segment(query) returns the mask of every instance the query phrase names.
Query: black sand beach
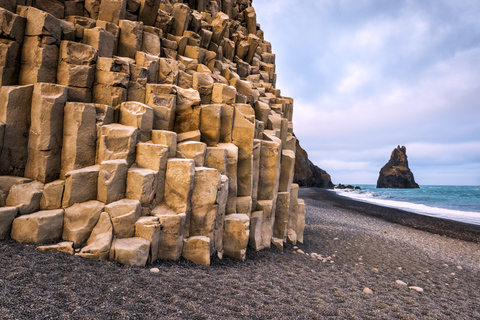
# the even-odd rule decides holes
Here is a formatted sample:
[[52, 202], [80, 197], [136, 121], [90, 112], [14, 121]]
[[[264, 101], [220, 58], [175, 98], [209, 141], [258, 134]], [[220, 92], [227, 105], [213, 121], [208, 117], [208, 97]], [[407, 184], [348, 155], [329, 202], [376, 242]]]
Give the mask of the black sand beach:
[[[0, 319], [387, 319], [480, 319], [480, 228], [422, 216], [342, 198], [328, 191], [316, 189], [300, 189], [300, 197], [306, 200], [307, 207], [305, 243], [297, 246], [309, 255], [298, 253], [289, 244], [283, 254], [274, 248], [258, 252], [249, 251], [245, 262], [227, 258], [221, 260], [215, 259], [210, 267], [197, 266], [183, 259], [177, 262], [157, 262], [145, 268], [126, 267], [116, 263], [82, 259], [67, 254], [35, 251], [34, 246], [8, 241], [0, 241]], [[423, 292], [414, 291], [410, 286], [422, 287]], [[159, 268], [159, 273], [149, 272], [152, 267]], [[322, 258], [312, 258], [311, 253], [320, 254]], [[374, 294], [363, 293], [367, 286]], [[395, 280], [400, 280], [408, 285], [397, 284]]]

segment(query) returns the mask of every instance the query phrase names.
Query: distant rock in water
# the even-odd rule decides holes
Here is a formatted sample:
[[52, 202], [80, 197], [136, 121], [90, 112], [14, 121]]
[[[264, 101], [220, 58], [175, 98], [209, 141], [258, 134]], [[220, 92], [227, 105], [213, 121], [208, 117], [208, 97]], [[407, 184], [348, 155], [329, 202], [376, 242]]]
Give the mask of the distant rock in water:
[[380, 170], [380, 174], [377, 183], [377, 188], [419, 188], [419, 185], [415, 182], [413, 174], [409, 169], [405, 146], [399, 146], [392, 151], [391, 157], [387, 164]]
[[296, 183], [300, 186], [309, 187], [315, 187], [329, 189], [333, 189], [334, 187], [329, 174], [315, 165], [308, 159], [308, 155], [306, 151], [301, 147], [298, 140], [296, 142], [296, 157], [295, 161], [294, 178], [294, 183]]

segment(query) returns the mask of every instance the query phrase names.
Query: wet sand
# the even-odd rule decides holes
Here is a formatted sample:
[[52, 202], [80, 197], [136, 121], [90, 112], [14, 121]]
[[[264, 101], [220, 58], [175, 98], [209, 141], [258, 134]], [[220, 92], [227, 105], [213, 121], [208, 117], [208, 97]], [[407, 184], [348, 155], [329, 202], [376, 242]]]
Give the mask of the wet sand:
[[[307, 207], [305, 243], [297, 246], [308, 255], [299, 253], [288, 244], [283, 253], [274, 248], [257, 252], [249, 251], [245, 263], [228, 257], [222, 260], [214, 259], [210, 267], [197, 266], [183, 259], [176, 262], [157, 262], [144, 268], [134, 268], [111, 262], [89, 260], [56, 252], [37, 252], [32, 245], [20, 244], [10, 240], [0, 242], [0, 319], [383, 319], [480, 319], [480, 259], [479, 228], [421, 216], [339, 197], [331, 192], [318, 189], [300, 189], [300, 197], [305, 199]], [[409, 286], [422, 287], [423, 293], [412, 290]], [[152, 267], [159, 268], [159, 273], [149, 272]], [[322, 258], [312, 258], [311, 253], [320, 254]], [[367, 286], [374, 294], [363, 293]], [[395, 280], [400, 280], [408, 285], [397, 284]]]

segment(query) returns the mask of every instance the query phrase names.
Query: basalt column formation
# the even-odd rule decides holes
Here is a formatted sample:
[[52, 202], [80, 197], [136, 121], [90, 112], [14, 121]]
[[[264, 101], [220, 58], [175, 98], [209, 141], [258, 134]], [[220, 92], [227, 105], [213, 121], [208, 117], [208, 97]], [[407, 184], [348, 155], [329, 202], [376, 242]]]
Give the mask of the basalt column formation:
[[16, 241], [40, 245], [39, 250], [59, 250], [87, 258], [107, 259], [141, 267], [158, 259], [176, 259], [183, 257], [196, 263], [210, 265], [211, 255], [228, 256], [244, 260], [248, 245], [253, 251], [276, 245], [281, 250], [286, 242], [302, 242], [305, 223], [305, 204], [298, 196], [298, 185], [292, 183], [296, 144], [292, 123], [293, 99], [282, 96], [276, 86], [275, 57], [256, 20], [256, 14], [250, 0], [197, 0], [183, 1], [147, 0], [0, 0], [0, 239], [12, 238]]

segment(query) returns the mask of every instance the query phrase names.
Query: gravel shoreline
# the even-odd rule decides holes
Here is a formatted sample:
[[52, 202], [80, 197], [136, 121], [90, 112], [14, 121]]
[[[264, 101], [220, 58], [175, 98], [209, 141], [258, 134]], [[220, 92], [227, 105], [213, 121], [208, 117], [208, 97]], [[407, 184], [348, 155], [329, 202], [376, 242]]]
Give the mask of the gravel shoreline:
[[[305, 199], [307, 212], [304, 243], [297, 246], [308, 255], [297, 253], [289, 244], [283, 253], [274, 248], [258, 252], [248, 251], [246, 262], [241, 262], [227, 257], [222, 260], [214, 259], [210, 267], [197, 266], [183, 259], [176, 262], [157, 262], [144, 268], [133, 268], [115, 263], [84, 259], [57, 252], [38, 252], [31, 246], [10, 241], [0, 241], [0, 319], [387, 319], [480, 319], [480, 243], [463, 239], [478, 240], [478, 228], [469, 226], [463, 234], [461, 225], [443, 221], [426, 220], [421, 217], [399, 218], [400, 210], [385, 208], [340, 197], [328, 191], [317, 189], [301, 189], [299, 197]], [[402, 221], [413, 222], [417, 229], [401, 225]], [[322, 255], [323, 259], [312, 259], [311, 253]], [[149, 268], [159, 268], [159, 273], [151, 273]], [[421, 287], [423, 292], [416, 291], [409, 286]], [[364, 293], [365, 288], [371, 289], [372, 294]], [[388, 219], [400, 219], [393, 223]], [[396, 279], [408, 285], [396, 283]]]

